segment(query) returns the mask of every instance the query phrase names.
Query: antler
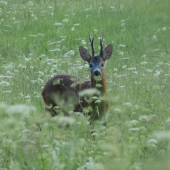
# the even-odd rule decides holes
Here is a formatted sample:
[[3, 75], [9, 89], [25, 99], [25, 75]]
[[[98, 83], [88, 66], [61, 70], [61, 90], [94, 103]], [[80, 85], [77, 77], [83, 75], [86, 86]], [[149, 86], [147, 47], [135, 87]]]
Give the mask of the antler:
[[100, 40], [100, 56], [103, 56], [103, 44], [104, 34], [103, 32], [102, 37]]
[[93, 45], [94, 38], [91, 38], [90, 32], [89, 34], [89, 38], [91, 46], [92, 52], [92, 57], [93, 57], [95, 53]]

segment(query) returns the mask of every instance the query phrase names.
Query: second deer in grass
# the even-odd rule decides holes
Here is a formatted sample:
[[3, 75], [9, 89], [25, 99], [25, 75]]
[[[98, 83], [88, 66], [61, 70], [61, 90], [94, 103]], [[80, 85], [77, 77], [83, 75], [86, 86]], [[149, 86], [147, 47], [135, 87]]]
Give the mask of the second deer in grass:
[[75, 104], [73, 110], [76, 112], [83, 112], [85, 108], [89, 106], [90, 105], [92, 109], [89, 113], [91, 122], [97, 119], [98, 120], [103, 120], [105, 121], [106, 114], [108, 110], [108, 101], [104, 98], [100, 103], [93, 101], [92, 103], [88, 103], [85, 99], [85, 97], [79, 95], [81, 91], [88, 89], [94, 88], [98, 90], [99, 91], [101, 96], [103, 96], [107, 94], [107, 89], [106, 78], [104, 70], [105, 68], [106, 60], [109, 59], [112, 54], [112, 44], [108, 45], [103, 51], [103, 34], [101, 39], [100, 40], [100, 52], [96, 57], [94, 49], [93, 44], [94, 37], [93, 40], [89, 34], [89, 38], [92, 50], [92, 55], [90, 55], [88, 51], [80, 45], [79, 50], [82, 59], [88, 62], [90, 70], [91, 76], [91, 81], [85, 81], [72, 75], [62, 74], [57, 75], [48, 80], [43, 90], [42, 95], [44, 102], [46, 105], [46, 111], [50, 112], [52, 116], [54, 116], [58, 114], [58, 113], [56, 109], [59, 105], [66, 115], [65, 107], [66, 108], [71, 103], [72, 105]]

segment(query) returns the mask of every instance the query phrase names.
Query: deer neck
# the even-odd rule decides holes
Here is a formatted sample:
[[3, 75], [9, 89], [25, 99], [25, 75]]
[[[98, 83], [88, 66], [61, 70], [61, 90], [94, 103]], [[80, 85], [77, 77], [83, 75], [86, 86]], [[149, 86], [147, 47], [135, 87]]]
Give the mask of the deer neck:
[[93, 76], [91, 76], [91, 87], [94, 88], [98, 89], [101, 93], [102, 94], [107, 94], [107, 87], [105, 73], [103, 73], [101, 77], [101, 78], [96, 77], [96, 78]]
[[[106, 114], [108, 110], [108, 103], [107, 99], [102, 100], [104, 99], [102, 99], [100, 105], [96, 105], [95, 102], [93, 103], [92, 108], [93, 106], [93, 111], [97, 113], [97, 114], [94, 115], [95, 116], [91, 118], [92, 120], [96, 118], [94, 117], [97, 115], [97, 118], [100, 119], [100, 120], [105, 122], [107, 118], [106, 119]], [[99, 79], [95, 77], [91, 76], [91, 87], [94, 88], [95, 88], [100, 91], [102, 96], [105, 96], [107, 93], [106, 78], [104, 72], [101, 77], [101, 79]], [[97, 107], [97, 111], [96, 109]]]

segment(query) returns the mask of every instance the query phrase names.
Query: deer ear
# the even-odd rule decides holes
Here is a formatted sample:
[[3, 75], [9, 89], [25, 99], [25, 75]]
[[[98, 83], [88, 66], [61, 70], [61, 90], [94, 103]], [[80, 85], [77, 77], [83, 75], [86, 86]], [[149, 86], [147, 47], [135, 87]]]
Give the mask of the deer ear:
[[83, 60], [87, 61], [88, 63], [90, 61], [91, 57], [91, 55], [89, 53], [84, 47], [80, 46], [79, 49], [80, 54]]
[[105, 61], [110, 58], [112, 54], [112, 50], [113, 48], [111, 44], [109, 45], [104, 49], [103, 53], [103, 57], [104, 61]]

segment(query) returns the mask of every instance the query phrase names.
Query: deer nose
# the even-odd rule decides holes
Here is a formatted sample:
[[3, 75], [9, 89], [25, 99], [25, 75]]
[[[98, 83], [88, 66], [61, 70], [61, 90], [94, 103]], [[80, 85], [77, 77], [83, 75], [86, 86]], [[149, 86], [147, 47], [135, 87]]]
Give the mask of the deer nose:
[[99, 70], [95, 70], [93, 73], [94, 76], [100, 76], [100, 71]]

